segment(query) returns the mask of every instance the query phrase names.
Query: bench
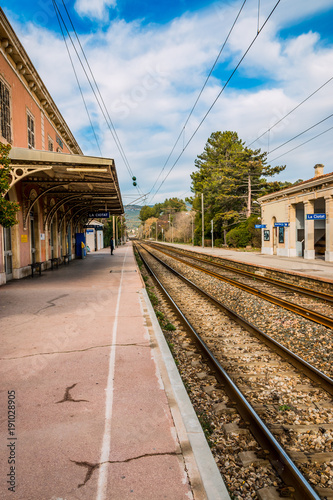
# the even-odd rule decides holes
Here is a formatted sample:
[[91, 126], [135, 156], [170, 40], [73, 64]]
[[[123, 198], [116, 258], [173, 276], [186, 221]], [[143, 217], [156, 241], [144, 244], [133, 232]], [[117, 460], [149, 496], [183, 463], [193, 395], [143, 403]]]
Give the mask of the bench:
[[30, 263], [31, 271], [31, 275], [32, 279], [34, 275], [34, 270], [38, 270], [39, 274], [39, 276], [41, 276], [42, 268], [42, 264], [43, 266], [44, 262], [36, 262], [31, 264]]
[[59, 260], [56, 256], [55, 258], [53, 258], [49, 259], [51, 263], [51, 270], [55, 269], [54, 268], [54, 264], [58, 270]]
[[64, 256], [63, 254], [63, 261], [64, 265], [69, 264], [69, 254], [65, 254]]

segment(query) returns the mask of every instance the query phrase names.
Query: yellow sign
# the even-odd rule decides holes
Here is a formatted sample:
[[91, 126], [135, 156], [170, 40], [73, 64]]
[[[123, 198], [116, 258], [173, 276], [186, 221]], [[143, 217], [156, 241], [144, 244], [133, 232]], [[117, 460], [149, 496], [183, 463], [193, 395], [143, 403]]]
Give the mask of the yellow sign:
[[21, 242], [23, 243], [27, 243], [28, 241], [28, 235], [21, 235]]

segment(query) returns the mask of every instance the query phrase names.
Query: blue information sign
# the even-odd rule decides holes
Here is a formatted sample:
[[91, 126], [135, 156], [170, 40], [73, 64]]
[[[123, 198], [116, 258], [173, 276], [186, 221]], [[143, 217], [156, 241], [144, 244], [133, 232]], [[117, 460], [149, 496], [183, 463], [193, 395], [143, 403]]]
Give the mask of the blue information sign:
[[326, 214], [324, 213], [318, 213], [316, 214], [307, 214], [307, 220], [325, 220], [326, 218]]
[[88, 217], [91, 218], [109, 218], [109, 212], [90, 212], [89, 214], [88, 212]]
[[274, 222], [274, 227], [289, 227], [289, 222], [276, 222], [275, 224]]
[[262, 229], [262, 228], [266, 228], [267, 226], [264, 224], [255, 224], [255, 228]]

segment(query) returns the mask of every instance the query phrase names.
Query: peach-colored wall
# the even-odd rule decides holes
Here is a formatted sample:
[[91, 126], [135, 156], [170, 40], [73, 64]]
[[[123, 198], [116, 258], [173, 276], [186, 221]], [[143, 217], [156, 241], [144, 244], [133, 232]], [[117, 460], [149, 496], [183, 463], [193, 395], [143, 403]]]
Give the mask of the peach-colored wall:
[[[28, 109], [35, 119], [35, 149], [39, 150], [43, 150], [42, 137], [42, 123], [41, 114], [44, 112], [33, 97], [33, 93], [30, 93], [7, 61], [2, 53], [0, 53], [0, 74], [10, 90], [11, 100], [12, 139], [12, 146], [19, 147], [28, 148], [27, 111]], [[54, 145], [54, 151], [57, 151], [58, 145], [56, 141], [56, 134], [60, 137], [64, 146], [60, 151], [66, 153], [71, 153], [66, 145], [64, 140], [44, 113], [44, 149], [48, 150], [48, 135], [52, 138]]]
[[[58, 146], [60, 150], [60, 152], [66, 153], [70, 153], [70, 152], [61, 136], [53, 127], [50, 123], [46, 115], [44, 118], [45, 148], [47, 151], [48, 147], [48, 135], [53, 141], [53, 149], [56, 153]], [[56, 141], [56, 137], [57, 135], [60, 137], [63, 143], [63, 148], [60, 147]]]
[[[33, 115], [35, 127], [35, 150], [48, 150], [48, 136], [53, 140], [53, 152], [59, 151], [65, 153], [71, 153], [60, 133], [40, 104], [36, 96], [28, 89], [0, 50], [0, 77], [8, 87], [10, 92], [11, 132], [12, 147], [28, 148], [28, 138], [27, 115], [28, 111]], [[27, 217], [27, 226], [24, 230], [23, 214], [21, 209], [17, 215], [18, 223], [12, 233], [13, 251], [13, 265], [16, 270], [29, 266], [32, 259], [31, 253], [30, 216]], [[43, 212], [44, 208], [44, 198], [40, 198], [32, 209], [35, 215], [35, 237], [36, 257], [37, 261], [45, 261], [50, 258], [50, 233], [44, 229]], [[28, 201], [31, 188], [40, 194], [38, 184], [32, 183], [27, 185], [19, 181], [10, 191], [11, 201], [17, 201], [23, 208], [23, 198]], [[58, 219], [57, 214], [54, 218], [54, 242], [55, 256], [60, 257], [66, 253], [65, 236], [66, 229], [62, 223], [60, 238], [57, 231]], [[3, 238], [3, 232], [0, 226], [0, 273], [4, 273], [4, 259], [2, 254]], [[57, 136], [62, 140], [63, 148], [57, 142]], [[6, 142], [2, 136], [0, 130], [0, 142]], [[64, 246], [60, 252], [60, 244], [61, 240]], [[41, 240], [41, 234], [45, 234], [45, 239]], [[44, 141], [42, 134], [44, 130]]]

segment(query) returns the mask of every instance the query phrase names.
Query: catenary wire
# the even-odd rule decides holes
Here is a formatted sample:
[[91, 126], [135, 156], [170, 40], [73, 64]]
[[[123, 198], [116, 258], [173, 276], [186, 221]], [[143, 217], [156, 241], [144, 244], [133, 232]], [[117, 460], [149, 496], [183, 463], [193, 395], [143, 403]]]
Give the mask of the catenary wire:
[[249, 147], [260, 139], [267, 133], [268, 133], [276, 126], [289, 116], [295, 111], [303, 104], [307, 101], [313, 96], [330, 82], [333, 80], [333, 77], [331, 77], [323, 84], [313, 92], [301, 102], [296, 106], [280, 119], [273, 125], [258, 137], [253, 141], [250, 143], [248, 147]]
[[333, 126], [324, 131], [311, 138], [299, 145], [273, 159], [271, 162], [275, 161], [285, 155], [295, 150], [312, 141], [328, 132], [333, 129]]
[[86, 102], [84, 96], [78, 77], [77, 73], [74, 66], [73, 60], [70, 53], [69, 49], [63, 29], [61, 23], [60, 19], [58, 15], [58, 12], [56, 10], [56, 14], [61, 31], [67, 51], [71, 64], [76, 80], [79, 89], [84, 105], [90, 123], [95, 139], [98, 149], [102, 158], [102, 155], [103, 157], [100, 146], [91, 118]]
[[248, 53], [265, 26], [281, 1], [282, 0], [278, 0], [268, 16], [252, 41], [241, 58], [224, 85], [213, 102], [204, 116], [194, 131], [181, 152], [178, 156], [165, 177], [161, 183], [153, 196], [150, 201], [154, 198], [170, 174], [173, 169], [176, 165], [186, 149], [193, 139], [199, 129], [200, 128], [212, 109], [232, 78]]
[[[112, 128], [99, 99], [89, 77], [81, 59], [77, 49], [70, 34], [66, 24], [61, 13], [57, 4], [56, 0], [52, 0], [55, 11], [59, 13], [60, 18], [66, 30], [68, 36], [71, 42], [79, 61], [97, 102], [100, 109], [105, 120], [109, 130], [113, 138], [126, 167], [130, 176], [133, 177], [133, 173], [128, 162], [126, 157], [123, 152], [121, 144], [119, 144], [119, 140], [117, 136], [113, 132]], [[141, 195], [138, 185], [137, 187], [137, 188]]]
[[133, 178], [133, 172], [131, 168], [125, 153], [112, 120], [109, 113], [103, 97], [101, 93], [93, 72], [84, 50], [69, 12], [64, 1], [65, 0], [61, 0], [64, 7], [69, 20], [83, 55], [88, 68], [91, 75], [97, 91], [99, 95], [104, 108], [110, 123], [114, 132], [115, 137], [116, 137], [120, 148], [122, 152], [131, 175]]
[[[244, 7], [247, 0], [244, 0], [231, 27], [225, 40], [222, 45], [218, 54], [214, 62], [212, 67], [209, 72], [204, 83], [186, 120], [167, 159], [162, 169], [152, 187], [149, 192], [150, 194], [154, 188], [166, 167], [166, 166], [176, 147], [182, 135], [184, 139], [186, 125], [187, 125], [201, 96], [216, 65], [235, 26]], [[184, 149], [184, 143], [183, 145], [183, 151]]]
[[333, 116], [333, 113], [318, 122], [300, 133], [290, 139], [282, 144], [278, 146], [270, 151], [269, 155], [273, 152], [279, 149], [285, 145], [299, 137], [310, 130], [314, 128], [320, 124], [327, 120]]

